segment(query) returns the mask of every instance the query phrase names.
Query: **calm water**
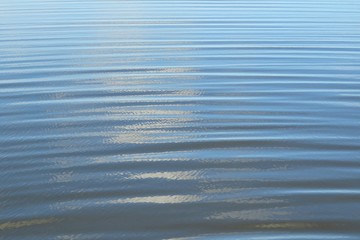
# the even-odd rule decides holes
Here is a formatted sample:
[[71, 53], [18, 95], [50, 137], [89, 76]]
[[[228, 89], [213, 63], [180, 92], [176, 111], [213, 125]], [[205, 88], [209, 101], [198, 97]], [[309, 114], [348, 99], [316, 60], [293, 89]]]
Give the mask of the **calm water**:
[[76, 0], [1, 0], [0, 6], [0, 239], [54, 239], [58, 240], [81, 239], [284, 239], [360, 239], [360, 2], [356, 0], [147, 0]]

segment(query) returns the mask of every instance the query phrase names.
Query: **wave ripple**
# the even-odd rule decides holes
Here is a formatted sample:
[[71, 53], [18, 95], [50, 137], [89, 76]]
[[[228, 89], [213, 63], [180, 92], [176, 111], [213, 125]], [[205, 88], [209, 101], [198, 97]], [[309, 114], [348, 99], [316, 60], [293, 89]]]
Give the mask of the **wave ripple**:
[[133, 1], [113, 0], [96, 1], [6, 0], [0, 2], [0, 233], [5, 239], [270, 239], [360, 239], [360, 231], [360, 2], [356, 0], [335, 1], [331, 0], [207, 0], [137, 0]]

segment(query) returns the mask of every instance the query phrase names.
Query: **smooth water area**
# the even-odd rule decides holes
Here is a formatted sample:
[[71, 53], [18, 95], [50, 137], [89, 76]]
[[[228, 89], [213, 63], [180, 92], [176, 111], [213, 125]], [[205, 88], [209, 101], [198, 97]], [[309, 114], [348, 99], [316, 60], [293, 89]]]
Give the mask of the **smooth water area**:
[[0, 0], [0, 239], [54, 239], [58, 240], [81, 239], [240, 239], [259, 240], [360, 239], [360, 1], [356, 0], [135, 0]]

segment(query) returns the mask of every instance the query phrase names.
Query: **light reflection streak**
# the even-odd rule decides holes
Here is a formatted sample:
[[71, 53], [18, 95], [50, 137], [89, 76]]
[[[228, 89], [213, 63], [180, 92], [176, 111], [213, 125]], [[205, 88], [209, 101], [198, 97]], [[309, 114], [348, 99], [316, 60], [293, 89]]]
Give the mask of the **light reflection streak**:
[[50, 224], [53, 223], [58, 222], [61, 220], [57, 218], [38, 218], [40, 219], [35, 219], [16, 221], [11, 221], [3, 223], [0, 223], [0, 230], [7, 230], [33, 226], [38, 225]]
[[146, 173], [134, 174], [127, 178], [130, 179], [144, 179], [142, 180], [151, 179], [157, 179], [176, 180], [198, 180], [201, 174], [199, 171], [179, 171], [175, 172], [160, 172]]
[[140, 203], [163, 204], [172, 204], [185, 203], [198, 202], [204, 199], [200, 196], [196, 195], [166, 195], [164, 196], [155, 196], [139, 197], [127, 198], [112, 200], [107, 201], [103, 202], [99, 202], [99, 204], [121, 204]]
[[219, 220], [233, 219], [249, 221], [247, 220], [257, 220], [261, 221], [279, 219], [286, 219], [286, 218], [290, 213], [285, 209], [287, 208], [276, 208], [274, 209], [255, 209], [249, 210], [235, 211], [223, 212], [215, 214], [209, 217], [208, 219]]

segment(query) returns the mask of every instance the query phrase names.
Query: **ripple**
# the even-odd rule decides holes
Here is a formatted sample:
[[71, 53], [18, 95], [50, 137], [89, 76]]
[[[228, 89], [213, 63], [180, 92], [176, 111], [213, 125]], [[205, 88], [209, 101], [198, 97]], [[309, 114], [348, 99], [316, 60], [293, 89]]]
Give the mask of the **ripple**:
[[16, 0], [0, 2], [0, 206], [0, 234], [6, 239], [339, 239], [360, 239], [359, 175], [360, 157], [360, 74], [360, 8], [358, 0], [317, 0], [313, 1], [265, 0], [175, 0], [95, 1]]

